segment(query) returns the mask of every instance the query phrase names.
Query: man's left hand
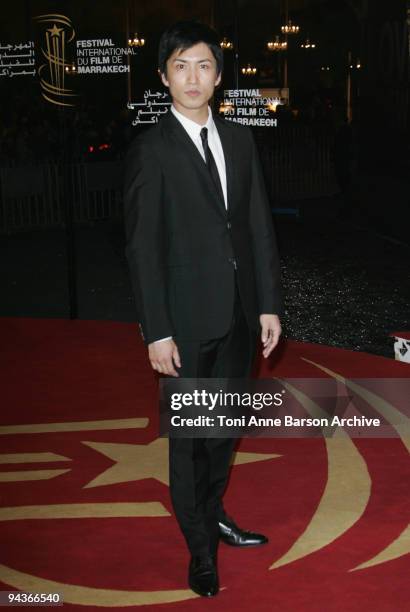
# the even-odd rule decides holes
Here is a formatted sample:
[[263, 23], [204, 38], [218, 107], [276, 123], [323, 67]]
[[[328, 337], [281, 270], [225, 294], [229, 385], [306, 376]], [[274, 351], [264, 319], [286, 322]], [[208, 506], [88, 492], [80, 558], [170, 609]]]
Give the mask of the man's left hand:
[[281, 326], [280, 321], [278, 315], [272, 314], [261, 314], [259, 318], [262, 329], [261, 335], [261, 339], [264, 347], [262, 353], [265, 358], [267, 358], [276, 346], [278, 343], [281, 332]]

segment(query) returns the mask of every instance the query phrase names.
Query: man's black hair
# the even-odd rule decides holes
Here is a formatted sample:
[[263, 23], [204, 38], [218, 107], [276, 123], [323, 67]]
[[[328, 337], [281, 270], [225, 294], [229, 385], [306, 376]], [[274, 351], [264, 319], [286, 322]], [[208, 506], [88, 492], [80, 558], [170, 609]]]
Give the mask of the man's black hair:
[[199, 43], [203, 42], [209, 47], [216, 61], [217, 69], [217, 76], [223, 71], [223, 52], [220, 46], [220, 41], [217, 32], [210, 27], [198, 21], [180, 21], [171, 26], [162, 34], [159, 45], [158, 58], [158, 65], [160, 72], [166, 75], [166, 62], [175, 50], [186, 50]]

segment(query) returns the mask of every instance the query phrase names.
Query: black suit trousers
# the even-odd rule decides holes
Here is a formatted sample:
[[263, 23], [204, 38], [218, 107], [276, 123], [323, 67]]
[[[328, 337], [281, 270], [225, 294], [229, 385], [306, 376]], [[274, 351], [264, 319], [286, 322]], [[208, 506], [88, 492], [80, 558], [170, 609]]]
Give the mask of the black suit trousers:
[[[176, 518], [192, 555], [216, 554], [218, 542], [218, 520], [225, 517], [222, 498], [226, 486], [232, 454], [236, 440], [231, 438], [169, 438], [170, 492]], [[256, 332], [248, 327], [241, 303], [237, 283], [235, 279], [235, 295], [231, 325], [227, 334], [222, 337], [202, 342], [181, 340], [174, 338], [179, 350], [182, 365], [179, 371], [180, 377], [191, 378], [241, 378], [249, 376], [251, 371], [256, 349]]]

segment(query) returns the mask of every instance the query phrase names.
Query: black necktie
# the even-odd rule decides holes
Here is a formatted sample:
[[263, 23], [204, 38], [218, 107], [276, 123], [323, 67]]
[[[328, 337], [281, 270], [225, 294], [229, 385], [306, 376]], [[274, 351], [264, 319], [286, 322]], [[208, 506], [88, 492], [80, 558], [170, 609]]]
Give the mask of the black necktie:
[[216, 187], [217, 191], [221, 198], [225, 207], [225, 202], [220, 178], [216, 163], [210, 148], [208, 145], [208, 130], [205, 126], [201, 130], [200, 134], [205, 155], [206, 164]]

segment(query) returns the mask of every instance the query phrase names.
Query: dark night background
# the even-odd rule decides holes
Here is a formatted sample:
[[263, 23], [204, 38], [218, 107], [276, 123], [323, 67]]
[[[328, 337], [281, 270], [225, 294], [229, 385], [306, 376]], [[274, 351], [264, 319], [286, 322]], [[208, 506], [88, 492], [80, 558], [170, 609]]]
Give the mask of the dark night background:
[[[277, 110], [278, 128], [253, 128], [260, 150], [280, 245], [286, 300], [284, 335], [291, 338], [392, 356], [391, 331], [410, 329], [409, 223], [410, 217], [409, 176], [409, 44], [407, 23], [410, 6], [406, 1], [372, 2], [365, 0], [288, 0], [289, 17], [301, 28], [298, 36], [289, 36], [288, 63], [290, 106]], [[239, 88], [282, 87], [284, 55], [267, 51], [266, 43], [279, 33], [285, 18], [285, 1], [195, 1], [135, 0], [64, 1], [17, 0], [1, 9], [0, 44], [39, 39], [34, 16], [47, 13], [63, 13], [72, 19], [78, 39], [111, 37], [121, 46], [126, 46], [129, 33], [137, 32], [147, 40], [131, 61], [131, 74], [72, 77], [81, 96], [76, 108], [59, 111], [42, 98], [38, 78], [0, 78], [0, 248], [1, 316], [70, 317], [68, 277], [77, 288], [76, 309], [71, 303], [71, 317], [135, 321], [135, 312], [125, 259], [121, 213], [121, 164], [128, 144], [138, 129], [131, 126], [132, 114], [127, 108], [127, 100], [141, 100], [145, 89], [162, 90], [156, 70], [158, 40], [163, 30], [175, 20], [197, 18], [216, 27], [221, 36], [236, 41], [240, 67], [251, 63], [259, 69], [255, 77], [240, 76]], [[222, 89], [235, 87], [233, 53], [226, 51]], [[347, 78], [351, 79], [351, 115], [347, 121]], [[299, 48], [307, 38], [318, 45], [312, 51]]]

